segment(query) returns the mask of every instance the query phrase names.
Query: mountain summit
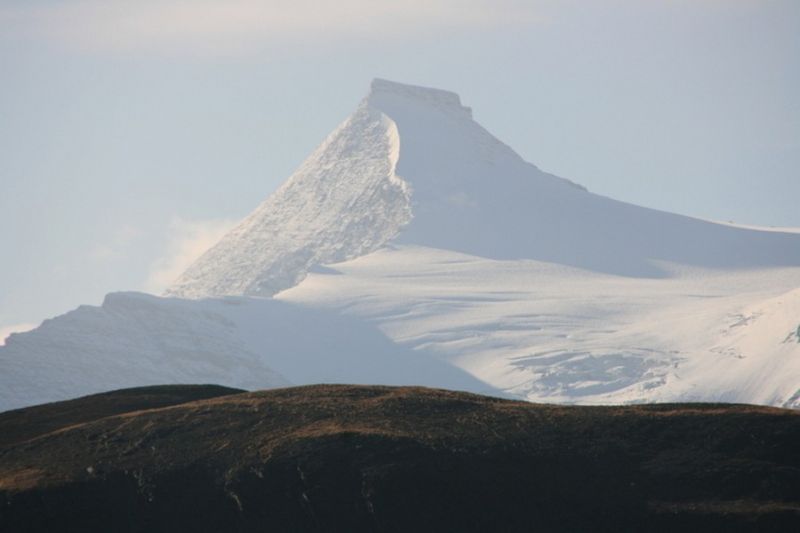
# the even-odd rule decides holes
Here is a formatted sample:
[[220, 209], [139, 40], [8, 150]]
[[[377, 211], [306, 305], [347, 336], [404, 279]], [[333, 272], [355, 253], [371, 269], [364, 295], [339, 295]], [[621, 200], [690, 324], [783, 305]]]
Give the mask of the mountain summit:
[[368, 95], [283, 185], [182, 275], [164, 297], [132, 293], [110, 294], [101, 307], [82, 306], [27, 333], [12, 335], [0, 350], [0, 410], [117, 388], [166, 383], [213, 383], [247, 389], [318, 383], [422, 385], [509, 396], [532, 401], [589, 404], [694, 401], [746, 402], [800, 408], [800, 289], [800, 232], [739, 228], [631, 205], [591, 193], [577, 184], [544, 172], [523, 159], [473, 120], [471, 110], [452, 92], [375, 80]]
[[431, 109], [449, 109], [457, 106], [458, 97], [449, 93], [419, 90], [415, 96], [412, 88], [375, 80], [371, 94], [361, 102], [355, 112], [333, 131], [288, 180], [249, 216], [189, 268], [167, 292], [171, 295], [191, 298], [224, 295], [252, 295], [267, 296], [297, 284], [314, 264], [342, 261], [372, 252], [394, 237], [412, 219], [410, 186], [395, 173], [399, 154], [399, 136], [396, 125], [374, 102], [393, 94], [404, 99], [408, 105]]
[[191, 298], [231, 295], [269, 296], [298, 284], [315, 265], [340, 262], [368, 254], [390, 242], [430, 246], [498, 259], [535, 259], [625, 276], [661, 277], [665, 274], [658, 262], [729, 268], [800, 265], [800, 239], [793, 235], [736, 228], [635, 206], [597, 196], [570, 181], [545, 173], [523, 159], [479, 125], [455, 93], [376, 79], [354, 113], [332, 132], [289, 179], [240, 224], [198, 260], [168, 289], [168, 295]]

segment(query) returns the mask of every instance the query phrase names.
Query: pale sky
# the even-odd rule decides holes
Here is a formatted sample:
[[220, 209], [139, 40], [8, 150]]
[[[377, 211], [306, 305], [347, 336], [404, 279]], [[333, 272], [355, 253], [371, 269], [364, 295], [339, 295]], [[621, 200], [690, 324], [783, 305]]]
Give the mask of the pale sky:
[[591, 1], [415, 0], [405, 2], [280, 0], [98, 0], [50, 1], [0, 0], [0, 336], [84, 304], [98, 304], [106, 293], [118, 290], [159, 291], [190, 261], [285, 180], [317, 144], [353, 110], [374, 76], [457, 91], [481, 124], [541, 169], [576, 181], [598, 193], [634, 203], [698, 217], [758, 225], [800, 226], [800, 2], [789, 0], [600, 0]]

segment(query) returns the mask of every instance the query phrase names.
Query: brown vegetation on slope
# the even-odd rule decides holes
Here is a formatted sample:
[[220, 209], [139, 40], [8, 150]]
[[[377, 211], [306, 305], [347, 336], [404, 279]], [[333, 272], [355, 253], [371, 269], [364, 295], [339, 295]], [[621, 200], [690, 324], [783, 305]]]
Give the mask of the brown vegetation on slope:
[[800, 412], [740, 405], [671, 405], [612, 407], [573, 407], [528, 404], [455, 392], [428, 389], [329, 385], [237, 394], [115, 415], [83, 422], [61, 418], [67, 428], [0, 445], [0, 531], [545, 531], [698, 530], [707, 531], [800, 530]]

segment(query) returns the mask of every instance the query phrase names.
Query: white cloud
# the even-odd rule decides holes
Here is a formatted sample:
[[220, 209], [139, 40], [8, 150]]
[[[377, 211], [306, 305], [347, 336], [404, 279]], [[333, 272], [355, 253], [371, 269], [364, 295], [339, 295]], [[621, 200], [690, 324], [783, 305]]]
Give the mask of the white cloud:
[[237, 222], [233, 220], [186, 220], [175, 216], [170, 223], [167, 250], [163, 257], [154, 262], [149, 275], [143, 287], [144, 291], [160, 294], [173, 283], [180, 274], [207, 250], [221, 239]]
[[450, 31], [471, 30], [524, 25], [540, 20], [536, 1], [500, 0], [407, 0], [401, 1], [345, 0], [332, 1], [308, 0], [76, 0], [43, 5], [29, 3], [0, 7], [0, 27], [19, 36], [48, 40], [95, 51], [132, 50], [151, 50], [163, 52], [198, 51], [209, 53], [235, 53], [262, 50], [275, 46], [328, 42], [332, 40], [356, 38], [395, 39]]
[[24, 332], [29, 331], [37, 327], [40, 324], [28, 323], [18, 323], [20, 324], [15, 324], [3, 326], [0, 326], [0, 346], [4, 346], [5, 342], [10, 335], [14, 333], [20, 333]]

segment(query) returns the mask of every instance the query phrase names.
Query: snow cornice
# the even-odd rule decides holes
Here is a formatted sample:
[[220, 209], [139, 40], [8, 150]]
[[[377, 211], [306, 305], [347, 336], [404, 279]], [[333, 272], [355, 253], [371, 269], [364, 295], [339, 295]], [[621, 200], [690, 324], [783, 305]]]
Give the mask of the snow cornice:
[[370, 92], [366, 99], [370, 104], [380, 109], [382, 104], [388, 100], [395, 101], [400, 100], [406, 104], [421, 107], [430, 107], [453, 114], [458, 114], [470, 119], [473, 118], [471, 108], [462, 105], [458, 94], [450, 91], [405, 84], [377, 78], [372, 81]]

